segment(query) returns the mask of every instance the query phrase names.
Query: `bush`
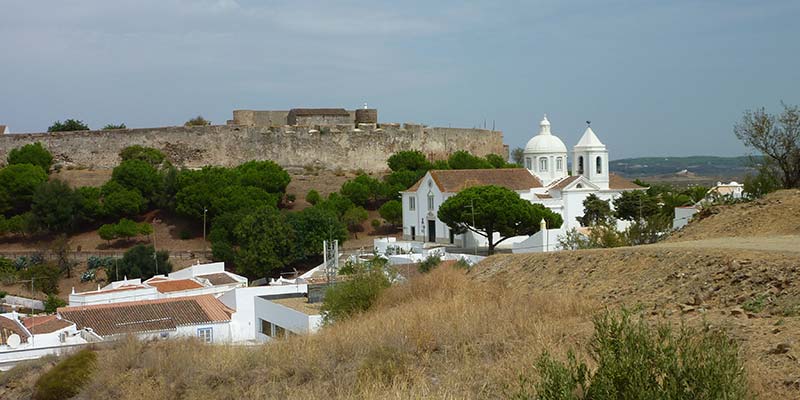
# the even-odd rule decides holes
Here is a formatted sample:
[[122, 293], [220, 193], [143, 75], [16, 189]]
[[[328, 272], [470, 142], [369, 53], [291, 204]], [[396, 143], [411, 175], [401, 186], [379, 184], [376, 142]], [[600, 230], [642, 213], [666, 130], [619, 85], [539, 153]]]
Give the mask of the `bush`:
[[185, 229], [183, 229], [182, 231], [181, 229], [179, 236], [181, 240], [187, 240], [192, 238], [192, 236], [191, 232]]
[[35, 390], [33, 396], [33, 400], [55, 400], [68, 399], [77, 395], [81, 389], [90, 379], [96, 367], [96, 355], [92, 350], [84, 349], [70, 356], [57, 364], [47, 372], [40, 376], [35, 385]]
[[49, 314], [56, 313], [57, 308], [66, 306], [67, 302], [60, 298], [52, 294], [49, 294], [44, 302], [44, 307], [45, 307], [44, 311]]
[[315, 205], [321, 201], [322, 199], [321, 195], [315, 190], [311, 189], [307, 194], [305, 198], [306, 202], [312, 205]]
[[418, 271], [421, 273], [425, 273], [429, 272], [438, 266], [441, 262], [441, 257], [434, 255], [430, 255], [423, 261], [418, 265]]
[[11, 150], [7, 159], [9, 165], [16, 164], [31, 164], [41, 167], [45, 172], [49, 171], [53, 161], [53, 155], [39, 142], [25, 145], [20, 148]]
[[211, 125], [211, 121], [204, 119], [202, 116], [198, 115], [198, 116], [187, 121], [187, 122], [183, 125], [188, 127], [191, 126], [207, 126]]
[[33, 278], [35, 289], [41, 291], [46, 294], [57, 294], [59, 290], [58, 285], [61, 275], [61, 271], [58, 266], [51, 264], [45, 264], [34, 264], [20, 271], [18, 275], [20, 279], [29, 281]]
[[61, 132], [78, 131], [89, 130], [89, 126], [79, 120], [73, 119], [68, 119], [63, 122], [59, 121], [54, 122], [50, 127], [49, 126], [47, 132]]
[[697, 330], [682, 326], [677, 332], [670, 325], [648, 326], [642, 319], [634, 320], [626, 310], [618, 314], [608, 312], [594, 319], [595, 332], [590, 344], [590, 356], [597, 366], [594, 371], [590, 371], [586, 363], [576, 361], [575, 355], [569, 354], [567, 364], [556, 360], [546, 353], [542, 354], [536, 366], [539, 373], [538, 383], [530, 387], [528, 377], [522, 375], [520, 389], [510, 397], [521, 399], [695, 399], [745, 399], [749, 395], [742, 361], [738, 357], [738, 345], [723, 334], [709, 329]]
[[381, 267], [372, 267], [364, 268], [354, 267], [356, 270], [348, 280], [336, 284], [327, 289], [321, 309], [326, 323], [330, 323], [342, 320], [363, 312], [370, 308], [375, 302], [381, 292], [391, 285]]
[[101, 129], [106, 130], [114, 130], [127, 129], [126, 125], [123, 123], [119, 123], [121, 124], [108, 124], [106, 125]]
[[126, 276], [129, 278], [140, 278], [144, 280], [148, 279], [157, 274], [166, 274], [172, 271], [172, 266], [169, 260], [169, 253], [166, 251], [155, 251], [153, 246], [149, 245], [137, 245], [125, 252], [124, 256], [114, 264], [106, 266], [106, 271], [109, 281], [116, 281], [121, 279]]
[[160, 150], [153, 148], [136, 145], [125, 147], [119, 154], [122, 162], [130, 160], [138, 160], [146, 162], [155, 168], [159, 167], [167, 157]]
[[378, 210], [381, 217], [391, 224], [395, 226], [402, 224], [402, 204], [400, 200], [390, 200], [382, 205]]

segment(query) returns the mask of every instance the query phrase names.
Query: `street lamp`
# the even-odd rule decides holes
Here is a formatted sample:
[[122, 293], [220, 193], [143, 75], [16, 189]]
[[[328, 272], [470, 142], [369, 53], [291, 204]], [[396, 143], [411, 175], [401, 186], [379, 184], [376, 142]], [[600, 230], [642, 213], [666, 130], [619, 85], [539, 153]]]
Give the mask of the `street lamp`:
[[154, 218], [152, 222], [153, 228], [153, 246], [154, 254], [153, 254], [155, 265], [155, 275], [158, 275], [158, 263], [157, 259], [156, 240], [156, 223], [160, 222], [160, 220]]

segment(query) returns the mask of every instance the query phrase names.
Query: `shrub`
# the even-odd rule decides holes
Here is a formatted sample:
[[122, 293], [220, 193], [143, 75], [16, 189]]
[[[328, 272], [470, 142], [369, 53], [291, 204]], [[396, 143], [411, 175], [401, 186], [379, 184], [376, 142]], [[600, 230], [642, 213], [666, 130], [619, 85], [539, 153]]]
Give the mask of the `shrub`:
[[441, 257], [434, 255], [430, 255], [423, 261], [418, 265], [418, 271], [421, 273], [425, 273], [429, 272], [438, 266], [441, 262]]
[[377, 381], [384, 385], [391, 385], [395, 378], [403, 374], [407, 371], [407, 365], [409, 361], [408, 355], [403, 351], [394, 347], [382, 346], [370, 349], [361, 363], [358, 369], [358, 377], [360, 382], [368, 385]]
[[9, 165], [16, 164], [31, 164], [41, 167], [45, 172], [49, 171], [53, 161], [53, 155], [39, 142], [28, 144], [16, 149], [12, 149], [9, 154], [7, 160]]
[[396, 226], [402, 224], [402, 204], [400, 200], [390, 200], [382, 205], [378, 210], [381, 217], [391, 224]]
[[33, 400], [55, 400], [68, 399], [78, 394], [83, 386], [89, 381], [96, 367], [96, 362], [97, 356], [92, 350], [84, 349], [70, 356], [57, 364], [47, 372], [40, 376], [35, 385], [35, 390], [33, 396]]
[[46, 294], [58, 294], [58, 283], [61, 275], [61, 271], [58, 266], [51, 264], [34, 264], [22, 270], [18, 274], [20, 279], [29, 281], [33, 278], [34, 289], [41, 291]]
[[371, 225], [374, 230], [376, 230], [380, 228], [382, 224], [380, 220], [376, 219], [372, 219], [374, 220], [371, 220]]
[[60, 298], [52, 294], [49, 294], [44, 302], [44, 307], [45, 307], [44, 311], [49, 314], [56, 313], [57, 308], [66, 306], [67, 302]]
[[321, 201], [322, 199], [321, 195], [317, 191], [312, 189], [307, 194], [305, 198], [306, 202], [307, 202], [312, 205], [315, 205]]
[[365, 311], [373, 305], [381, 292], [391, 285], [381, 267], [356, 268], [356, 272], [349, 279], [328, 288], [321, 308], [326, 323], [330, 323], [348, 318]]
[[567, 364], [556, 360], [546, 353], [542, 354], [536, 366], [539, 373], [538, 383], [531, 386], [526, 384], [528, 377], [522, 375], [520, 389], [510, 397], [521, 399], [535, 398], [542, 399], [719, 399], [742, 399], [748, 397], [748, 390], [742, 362], [738, 357], [737, 344], [718, 331], [692, 329], [682, 326], [677, 332], [670, 325], [649, 326], [641, 319], [634, 321], [628, 312], [623, 310], [620, 314], [608, 312], [594, 319], [595, 332], [590, 344], [590, 356], [598, 367], [591, 372], [586, 363], [578, 362], [573, 354], [569, 354]]
[[121, 124], [108, 124], [106, 125], [101, 129], [106, 130], [112, 130], [127, 129], [126, 125], [123, 123], [119, 123]]
[[211, 121], [204, 119], [202, 116], [198, 115], [198, 116], [187, 121], [187, 122], [183, 125], [188, 127], [191, 126], [207, 126], [211, 125]]
[[192, 235], [191, 232], [185, 229], [184, 229], [180, 231], [180, 239], [182, 240], [186, 240], [191, 239]]
[[72, 119], [68, 119], [63, 122], [59, 121], [54, 122], [50, 127], [49, 126], [47, 132], [61, 132], [76, 131], [89, 130], [88, 126], [80, 120]]

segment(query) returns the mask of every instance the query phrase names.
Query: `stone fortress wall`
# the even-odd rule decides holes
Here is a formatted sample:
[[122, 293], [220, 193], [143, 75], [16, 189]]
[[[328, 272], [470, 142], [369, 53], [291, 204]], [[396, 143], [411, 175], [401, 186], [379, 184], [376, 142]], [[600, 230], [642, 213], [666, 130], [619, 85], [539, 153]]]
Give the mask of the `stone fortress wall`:
[[[207, 165], [234, 166], [250, 160], [272, 160], [287, 168], [304, 168], [358, 170], [377, 172], [387, 170], [386, 161], [393, 153], [403, 150], [419, 150], [433, 159], [443, 158], [458, 150], [465, 150], [480, 156], [493, 153], [507, 156], [508, 149], [503, 144], [502, 132], [478, 129], [441, 128], [412, 124], [356, 123], [356, 111], [351, 112], [353, 124], [286, 125], [282, 121], [289, 116], [289, 111], [258, 111], [236, 110], [232, 121], [225, 125], [190, 127], [169, 127], [97, 131], [89, 131], [0, 135], [0, 160], [6, 160], [9, 150], [39, 141], [54, 155], [55, 163], [102, 169], [115, 167], [119, 162], [118, 153], [127, 146], [138, 145], [158, 148], [176, 165], [195, 169]], [[312, 112], [301, 112], [305, 121], [326, 120]], [[377, 120], [377, 111], [366, 110], [366, 118]]]

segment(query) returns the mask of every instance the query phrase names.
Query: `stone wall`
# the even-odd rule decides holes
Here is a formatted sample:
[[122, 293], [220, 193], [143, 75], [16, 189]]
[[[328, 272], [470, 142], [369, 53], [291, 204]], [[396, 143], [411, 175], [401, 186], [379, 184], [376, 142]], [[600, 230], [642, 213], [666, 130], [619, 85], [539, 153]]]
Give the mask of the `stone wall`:
[[233, 120], [229, 121], [229, 124], [248, 126], [256, 126], [279, 127], [287, 124], [287, 117], [290, 111], [286, 110], [267, 111], [265, 110], [233, 110]]
[[161, 149], [174, 164], [191, 168], [209, 165], [232, 166], [251, 160], [272, 160], [285, 167], [313, 167], [332, 170], [340, 169], [351, 170], [362, 169], [371, 173], [386, 170], [386, 159], [397, 151], [416, 149], [435, 159], [443, 158], [458, 150], [465, 150], [481, 156], [491, 153], [505, 155], [502, 132], [489, 130], [427, 127], [419, 125], [382, 124], [367, 129], [356, 129], [341, 127], [324, 128], [317, 132], [310, 132], [313, 128], [300, 126], [268, 127], [225, 125], [199, 127], [172, 127], [99, 131], [0, 135], [0, 160], [6, 160], [9, 151], [29, 143], [40, 142], [53, 153], [56, 163], [97, 168], [112, 168], [119, 163], [118, 153], [125, 147], [136, 144]]

